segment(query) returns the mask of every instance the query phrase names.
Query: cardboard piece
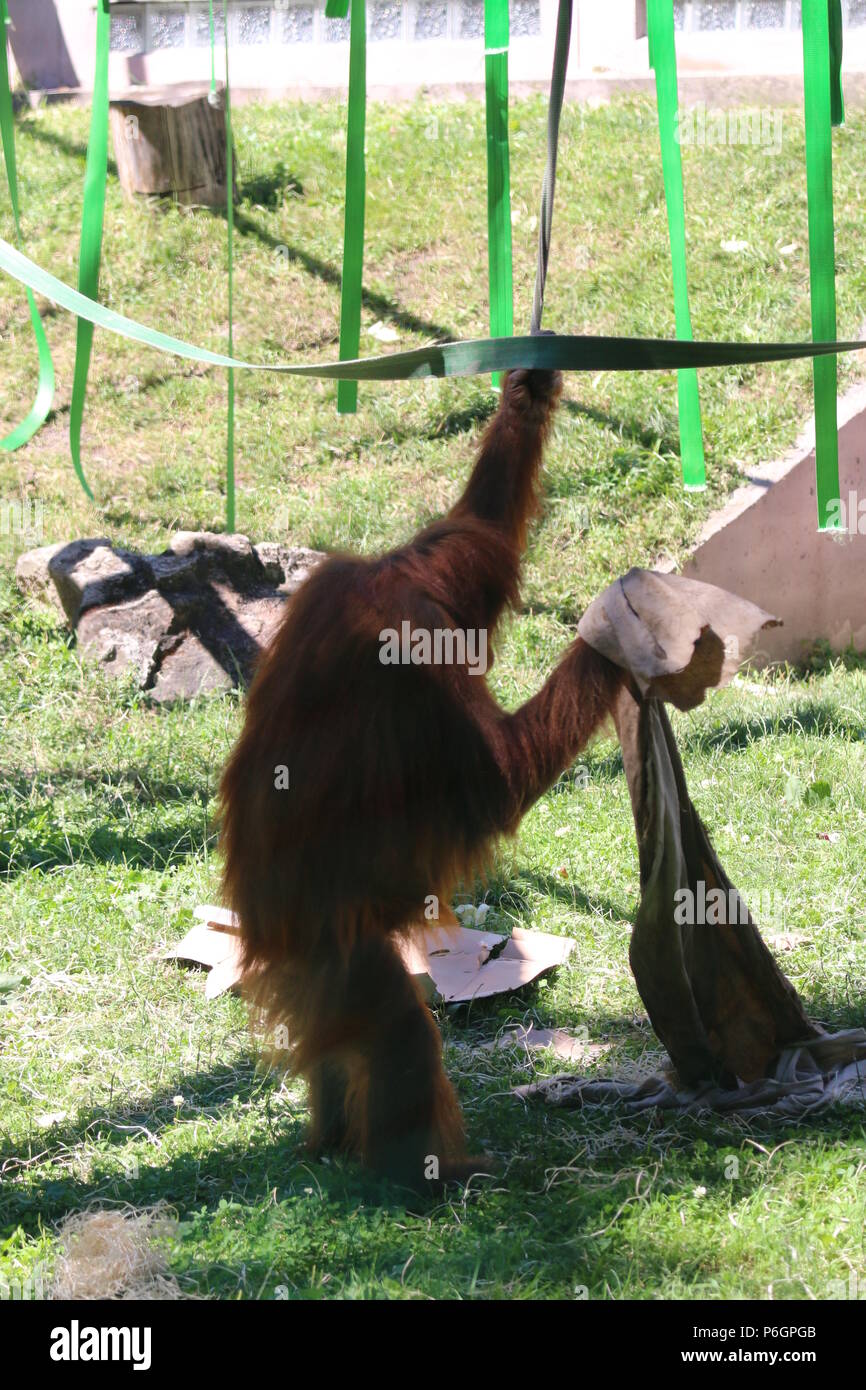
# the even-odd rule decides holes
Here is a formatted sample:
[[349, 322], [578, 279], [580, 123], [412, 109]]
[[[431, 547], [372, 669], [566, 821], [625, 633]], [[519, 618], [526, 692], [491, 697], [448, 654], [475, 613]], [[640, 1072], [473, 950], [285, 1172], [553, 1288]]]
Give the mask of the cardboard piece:
[[[465, 1002], [511, 992], [525, 985], [564, 962], [573, 951], [575, 943], [570, 939], [515, 927], [503, 950], [495, 959], [484, 962], [474, 970], [465, 969], [456, 950], [443, 962], [431, 959], [431, 973], [444, 1002]], [[463, 929], [471, 937], [480, 934]]]
[[205, 986], [206, 998], [211, 999], [238, 985], [241, 977], [239, 931], [232, 913], [223, 908], [206, 906], [195, 908], [194, 915], [198, 921], [175, 948], [167, 952], [165, 958], [182, 960], [205, 966], [210, 971]]
[[[438, 999], [447, 1003], [465, 1003], [516, 990], [567, 960], [576, 943], [566, 938], [516, 927], [499, 955], [491, 960], [491, 953], [506, 940], [501, 934], [456, 926], [427, 926], [398, 943], [401, 955], [410, 973], [415, 977], [428, 1001]], [[193, 911], [197, 921], [183, 939], [166, 957], [200, 964], [211, 970], [205, 988], [206, 998], [213, 998], [240, 983], [240, 934], [232, 912], [217, 906], [199, 906]]]
[[707, 584], [676, 575], [634, 568], [618, 579], [588, 606], [578, 624], [578, 633], [588, 645], [631, 674], [643, 696], [669, 701], [683, 711], [701, 704], [707, 688], [729, 684], [762, 629], [779, 626], [779, 620], [747, 600]]

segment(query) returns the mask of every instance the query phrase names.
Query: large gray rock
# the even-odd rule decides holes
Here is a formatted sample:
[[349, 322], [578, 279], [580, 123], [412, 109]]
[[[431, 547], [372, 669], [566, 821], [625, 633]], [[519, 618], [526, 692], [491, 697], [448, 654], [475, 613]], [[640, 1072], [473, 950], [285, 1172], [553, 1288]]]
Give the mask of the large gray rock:
[[63, 613], [63, 609], [59, 596], [49, 573], [49, 561], [63, 546], [62, 542], [24, 552], [19, 556], [16, 565], [16, 583], [21, 593], [48, 603]]
[[174, 609], [156, 590], [151, 589], [144, 594], [122, 603], [92, 608], [82, 614], [76, 626], [78, 644], [84, 654], [98, 661], [112, 674], [121, 675], [132, 669], [141, 688], [149, 687], [160, 663], [159, 657], [174, 622]]
[[197, 695], [232, 689], [241, 677], [239, 670], [233, 677], [194, 634], [187, 632], [168, 646], [164, 652], [151, 689], [152, 698], [159, 703], [171, 703], [179, 699], [188, 699]]
[[166, 560], [170, 556], [181, 565], [193, 564], [197, 574], [203, 577], [214, 574], [229, 575], [239, 585], [260, 583], [264, 577], [262, 566], [250, 541], [246, 536], [236, 534], [224, 535], [218, 533], [181, 531], [174, 534], [170, 542], [169, 550], [161, 559]]
[[141, 555], [115, 547], [103, 538], [46, 546], [20, 556], [15, 574], [21, 591], [62, 608], [83, 652], [114, 675], [133, 674], [138, 685], [160, 704], [246, 684], [262, 651], [269, 644], [283, 615], [287, 598], [301, 585], [322, 557], [321, 553], [267, 541], [253, 547], [247, 537], [181, 531], [173, 536], [169, 549], [158, 555]]
[[74, 627], [83, 611], [139, 592], [150, 578], [140, 556], [113, 547], [107, 539], [78, 541], [59, 546], [48, 560], [48, 571], [70, 624]]
[[254, 548], [268, 578], [277, 585], [278, 591], [285, 594], [293, 593], [303, 583], [322, 556], [321, 552], [302, 547], [290, 548], [278, 542], [264, 542], [257, 544]]

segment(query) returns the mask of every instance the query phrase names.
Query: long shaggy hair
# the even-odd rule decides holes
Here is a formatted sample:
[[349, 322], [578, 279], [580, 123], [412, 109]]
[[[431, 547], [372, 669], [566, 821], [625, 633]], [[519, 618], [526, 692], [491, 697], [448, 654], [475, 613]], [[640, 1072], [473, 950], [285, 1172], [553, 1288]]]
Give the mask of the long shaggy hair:
[[458, 883], [472, 876], [486, 860], [496, 836], [514, 831], [527, 809], [572, 761], [610, 709], [623, 674], [577, 638], [541, 691], [513, 714], [494, 701], [483, 675], [466, 664], [383, 664], [383, 633], [388, 631], [486, 633], [488, 648], [505, 607], [516, 604], [527, 526], [537, 506], [536, 483], [543, 445], [561, 388], [559, 374], [514, 370], [504, 381], [500, 408], [486, 431], [468, 487], [454, 508], [404, 546], [375, 559], [335, 555], [322, 563], [295, 595], [250, 690], [244, 727], [220, 786], [225, 898], [240, 920], [247, 991], [270, 1021], [288, 1029], [290, 1066], [309, 1081], [313, 1148], [354, 1151], [373, 1167], [414, 1186], [468, 1174], [479, 1162], [467, 1157], [459, 1105], [442, 1067], [440, 1035], [395, 947], [395, 938], [421, 923], [430, 897], [447, 906]]

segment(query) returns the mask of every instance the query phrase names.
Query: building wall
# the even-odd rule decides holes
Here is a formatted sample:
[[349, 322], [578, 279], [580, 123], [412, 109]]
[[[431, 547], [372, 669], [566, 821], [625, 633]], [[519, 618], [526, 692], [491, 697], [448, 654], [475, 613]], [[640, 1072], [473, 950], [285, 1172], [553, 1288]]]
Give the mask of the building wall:
[[[265, 90], [345, 88], [348, 69], [348, 21], [325, 19], [324, 0], [229, 0], [229, 31], [233, 87]], [[368, 85], [377, 88], [484, 83], [483, 0], [368, 0]], [[211, 70], [208, 5], [200, 0], [172, 3], [124, 0], [112, 5], [112, 47], [110, 73], [111, 88], [209, 79]], [[13, 56], [26, 83], [33, 87], [92, 86], [95, 15], [92, 0], [10, 0]], [[511, 35], [509, 68], [513, 81], [542, 82], [549, 81], [558, 0], [510, 0]], [[609, 45], [632, 43], [635, 35], [635, 0], [576, 0], [570, 71], [600, 63]], [[222, 4], [215, 3], [218, 48], [223, 46]], [[221, 70], [222, 53], [217, 51], [217, 72]]]
[[[368, 85], [376, 93], [432, 86], [484, 83], [483, 0], [368, 0]], [[237, 89], [293, 92], [345, 88], [348, 70], [348, 21], [326, 20], [323, 0], [230, 0], [229, 30], [233, 86]], [[673, 0], [681, 73], [799, 74], [802, 70], [801, 0]], [[110, 81], [114, 92], [132, 85], [208, 80], [211, 72], [206, 0], [124, 0], [113, 5]], [[12, 23], [12, 54], [27, 85], [39, 88], [92, 86], [95, 15], [93, 0], [8, 0]], [[574, 20], [569, 75], [648, 77], [645, 0], [574, 0]], [[558, 0], [511, 0], [510, 74], [512, 81], [544, 84], [549, 79]], [[866, 0], [842, 0], [845, 23], [845, 70], [866, 72]], [[222, 0], [216, 0], [218, 42], [222, 46]]]

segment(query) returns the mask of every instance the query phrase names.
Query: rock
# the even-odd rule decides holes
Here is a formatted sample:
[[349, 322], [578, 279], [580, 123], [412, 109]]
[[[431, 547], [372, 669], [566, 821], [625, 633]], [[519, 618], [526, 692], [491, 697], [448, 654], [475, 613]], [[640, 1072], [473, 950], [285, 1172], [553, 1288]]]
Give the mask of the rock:
[[123, 603], [90, 609], [83, 613], [77, 624], [76, 633], [79, 646], [84, 653], [103, 664], [110, 673], [120, 675], [134, 669], [141, 689], [148, 688], [158, 667], [162, 646], [171, 633], [175, 615], [171, 605], [154, 589]]
[[280, 592], [287, 594], [294, 592], [306, 579], [311, 571], [322, 557], [321, 553], [304, 547], [290, 548], [278, 542], [263, 542], [254, 547], [258, 558], [268, 578], [277, 585]]
[[49, 562], [56, 553], [65, 547], [62, 542], [25, 552], [18, 557], [15, 570], [17, 587], [23, 594], [49, 604], [62, 613], [63, 609], [57, 590], [49, 573]]
[[195, 559], [197, 563], [197, 572], [203, 576], [217, 571], [231, 576], [239, 583], [255, 583], [264, 581], [262, 565], [248, 538], [242, 535], [225, 535], [208, 532], [191, 532], [181, 531], [172, 537], [168, 554], [187, 561]]
[[104, 604], [141, 590], [145, 568], [140, 558], [132, 553], [113, 548], [107, 539], [80, 541], [58, 547], [48, 561], [48, 571], [70, 624], [74, 627], [81, 613], [88, 608]]
[[151, 690], [152, 698], [158, 703], [170, 703], [180, 699], [188, 699], [200, 694], [232, 689], [237, 682], [194, 634], [186, 633], [163, 656]]
[[287, 597], [299, 587], [322, 557], [319, 552], [266, 541], [254, 547], [246, 537], [203, 532], [178, 532], [163, 554], [143, 556], [114, 547], [104, 537], [49, 546], [21, 555], [15, 572], [21, 591], [59, 606], [76, 632], [81, 651], [115, 675], [133, 672], [139, 686], [160, 704], [248, 683], [259, 657], [272, 638], [283, 616]]
[[169, 550], [160, 555], [145, 558], [154, 583], [161, 591], [166, 591], [181, 588], [185, 585], [195, 585], [199, 567], [199, 556], [193, 549], [185, 554], [176, 554]]

